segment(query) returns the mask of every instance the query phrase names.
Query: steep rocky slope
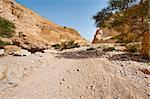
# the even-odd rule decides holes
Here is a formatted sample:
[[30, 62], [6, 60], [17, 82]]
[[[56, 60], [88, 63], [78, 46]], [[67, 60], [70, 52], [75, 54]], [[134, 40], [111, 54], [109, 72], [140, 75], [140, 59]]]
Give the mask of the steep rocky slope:
[[24, 48], [29, 49], [31, 48], [36, 49], [40, 46], [42, 48], [44, 48], [50, 44], [55, 43], [60, 43], [61, 41], [70, 40], [74, 40], [79, 43], [82, 44], [86, 44], [86, 40], [82, 38], [78, 32], [72, 28], [62, 27], [47, 20], [35, 13], [29, 9], [19, 4], [14, 0], [0, 0], [0, 16], [14, 23], [16, 27], [16, 36], [13, 38], [12, 39], [15, 44]]

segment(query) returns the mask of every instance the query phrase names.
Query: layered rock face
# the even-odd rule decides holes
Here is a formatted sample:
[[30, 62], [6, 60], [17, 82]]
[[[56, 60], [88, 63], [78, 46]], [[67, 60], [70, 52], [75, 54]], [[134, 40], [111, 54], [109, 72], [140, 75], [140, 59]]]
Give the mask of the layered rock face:
[[96, 31], [92, 42], [93, 44], [102, 43], [109, 43], [116, 42], [110, 38], [112, 38], [112, 37], [119, 34], [119, 33], [113, 30], [109, 29], [97, 29], [97, 31]]
[[78, 32], [72, 28], [62, 27], [47, 20], [37, 14], [25, 7], [19, 4], [14, 0], [0, 0], [0, 16], [14, 23], [16, 27], [16, 34], [14, 38], [11, 40], [19, 46], [29, 50], [33, 49], [31, 48], [36, 49], [39, 47], [41, 49], [42, 49], [46, 48], [49, 44], [58, 43], [59, 43], [62, 41], [69, 40], [73, 40], [81, 44], [86, 44], [86, 40], [82, 38]]

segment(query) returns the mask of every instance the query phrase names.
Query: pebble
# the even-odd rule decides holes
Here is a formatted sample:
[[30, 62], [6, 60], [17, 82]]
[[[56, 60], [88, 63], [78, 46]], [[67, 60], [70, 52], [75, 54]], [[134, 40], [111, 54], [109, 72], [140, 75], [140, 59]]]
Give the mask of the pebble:
[[0, 55], [3, 55], [4, 53], [4, 49], [0, 49]]

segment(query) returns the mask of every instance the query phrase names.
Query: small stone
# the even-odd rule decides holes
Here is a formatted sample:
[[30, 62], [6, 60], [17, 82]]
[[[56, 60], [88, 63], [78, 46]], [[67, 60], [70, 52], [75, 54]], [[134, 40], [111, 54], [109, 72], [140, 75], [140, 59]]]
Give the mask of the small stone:
[[121, 99], [121, 98], [117, 96], [118, 97], [113, 98], [116, 99]]
[[121, 68], [122, 67], [125, 65], [121, 64]]
[[40, 57], [44, 56], [43, 55], [43, 53], [41, 52], [37, 52], [33, 54]]
[[8, 84], [12, 85], [14, 83], [10, 82]]
[[15, 56], [30, 56], [31, 54], [32, 53], [26, 50], [22, 50], [24, 49], [17, 51], [12, 54]]
[[77, 71], [80, 71], [78, 68]]
[[150, 83], [148, 83], [147, 86], [150, 87]]
[[4, 49], [0, 49], [0, 55], [3, 55], [4, 53]]

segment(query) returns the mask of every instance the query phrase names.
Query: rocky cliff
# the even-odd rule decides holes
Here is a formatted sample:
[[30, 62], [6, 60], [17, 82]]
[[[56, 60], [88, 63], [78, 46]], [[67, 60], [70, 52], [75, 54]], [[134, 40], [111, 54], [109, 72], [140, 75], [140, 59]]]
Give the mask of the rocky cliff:
[[71, 28], [59, 26], [60, 25], [55, 24], [40, 16], [34, 12], [27, 8], [19, 4], [14, 0], [0, 0], [0, 16], [14, 23], [16, 27], [16, 30], [15, 37], [11, 38], [14, 43], [19, 46], [26, 49], [36, 49], [40, 48], [41, 49], [45, 48], [50, 44], [56, 43], [60, 43], [61, 41], [72, 40], [79, 43], [80, 44], [86, 44], [86, 40], [81, 37], [79, 33], [75, 30]]
[[93, 44], [102, 43], [112, 43], [117, 41], [113, 39], [111, 39], [111, 38], [117, 35], [119, 35], [119, 33], [111, 29], [103, 28], [105, 29], [97, 29], [97, 30], [94, 35], [93, 41], [92, 42]]

